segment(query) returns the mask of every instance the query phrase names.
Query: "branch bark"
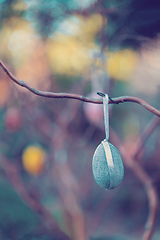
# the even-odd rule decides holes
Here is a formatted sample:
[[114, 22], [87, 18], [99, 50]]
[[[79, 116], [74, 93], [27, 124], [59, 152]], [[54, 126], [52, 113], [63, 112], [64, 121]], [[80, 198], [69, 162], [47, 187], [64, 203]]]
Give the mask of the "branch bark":
[[152, 180], [143, 168], [138, 162], [134, 161], [133, 157], [127, 152], [114, 130], [111, 129], [111, 137], [114, 142], [117, 146], [125, 164], [126, 164], [126, 166], [130, 168], [138, 179], [139, 179], [144, 186], [145, 188], [148, 200], [149, 208], [149, 212], [147, 221], [145, 225], [145, 229], [142, 238], [142, 240], [151, 240], [152, 236], [153, 235], [156, 221], [158, 206], [158, 198], [156, 190], [152, 182]]
[[149, 137], [156, 128], [160, 123], [160, 118], [156, 117], [154, 117], [149, 123], [144, 130], [137, 140], [135, 144], [131, 150], [130, 152], [130, 156], [132, 156], [132, 158], [136, 159], [143, 148], [145, 144]]
[[[91, 98], [76, 94], [70, 93], [58, 93], [41, 91], [34, 88], [25, 82], [25, 81], [17, 79], [8, 69], [2, 62], [3, 61], [0, 61], [0, 65], [3, 70], [8, 76], [10, 79], [20, 86], [25, 88], [36, 95], [49, 98], [67, 98], [79, 100], [85, 102], [97, 104], [103, 104], [103, 101], [98, 99], [95, 99]], [[127, 102], [132, 102], [136, 103], [140, 105], [155, 115], [159, 117], [160, 117], [160, 111], [152, 106], [148, 103], [140, 98], [131, 96], [121, 96], [123, 97], [112, 98], [112, 100], [109, 100], [109, 104], [117, 104]]]

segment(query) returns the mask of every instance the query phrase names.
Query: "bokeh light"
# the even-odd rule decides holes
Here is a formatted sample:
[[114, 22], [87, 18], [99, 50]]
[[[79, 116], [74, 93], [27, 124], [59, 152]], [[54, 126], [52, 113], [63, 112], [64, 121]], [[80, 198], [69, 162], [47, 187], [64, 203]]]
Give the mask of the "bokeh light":
[[31, 146], [27, 146], [26, 149], [24, 149], [22, 157], [24, 167], [27, 172], [33, 175], [37, 175], [41, 173], [43, 169], [45, 160], [45, 154], [44, 150], [40, 147], [35, 146], [33, 145], [29, 145]]

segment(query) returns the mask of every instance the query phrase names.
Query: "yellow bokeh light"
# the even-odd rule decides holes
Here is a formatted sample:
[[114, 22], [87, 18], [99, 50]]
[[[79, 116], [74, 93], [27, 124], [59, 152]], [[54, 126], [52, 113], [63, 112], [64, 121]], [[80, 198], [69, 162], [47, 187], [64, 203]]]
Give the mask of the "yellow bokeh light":
[[103, 24], [103, 19], [101, 15], [99, 14], [94, 14], [88, 17], [86, 17], [78, 16], [79, 22], [79, 30], [76, 35], [78, 36], [80, 40], [84, 42], [85, 44], [93, 42], [96, 35], [102, 28]]
[[[47, 51], [52, 71], [55, 73], [59, 74], [76, 75], [80, 75], [86, 73], [90, 68], [92, 57], [91, 51], [97, 47], [95, 43], [95, 37], [98, 32], [102, 27], [103, 22], [102, 20], [102, 16], [98, 14], [94, 14], [88, 17], [75, 16], [78, 21], [73, 23], [75, 31], [68, 35], [64, 33], [54, 33], [53, 38], [48, 41], [48, 51]], [[75, 28], [75, 24], [77, 24], [77, 29]], [[71, 20], [69, 24], [72, 24]]]
[[107, 71], [110, 77], [119, 80], [128, 80], [131, 76], [133, 73], [134, 69], [135, 69], [138, 58], [138, 53], [132, 50], [126, 49], [125, 50], [121, 50], [113, 53], [109, 53], [108, 56], [107, 67]]
[[27, 6], [24, 1], [17, 1], [19, 2], [15, 2], [13, 5], [13, 10], [16, 11], [23, 11], [27, 9]]
[[8, 19], [4, 22], [2, 30], [0, 32], [1, 43], [0, 48], [0, 54], [2, 58], [9, 58], [15, 68], [19, 68], [23, 63], [30, 55], [34, 50], [36, 44], [34, 31], [32, 29], [29, 22], [21, 18], [17, 17], [13, 17]]
[[45, 160], [45, 153], [43, 149], [39, 147], [35, 146], [28, 146], [24, 151], [22, 155], [22, 159], [23, 165], [26, 171], [31, 174], [33, 175], [37, 175], [40, 174], [43, 169]]
[[51, 67], [54, 73], [71, 75], [80, 74], [87, 70], [90, 64], [90, 56], [91, 55], [87, 54], [87, 50], [82, 43], [73, 37], [62, 35], [59, 34], [55, 40], [49, 42], [48, 47], [48, 56], [50, 61]]

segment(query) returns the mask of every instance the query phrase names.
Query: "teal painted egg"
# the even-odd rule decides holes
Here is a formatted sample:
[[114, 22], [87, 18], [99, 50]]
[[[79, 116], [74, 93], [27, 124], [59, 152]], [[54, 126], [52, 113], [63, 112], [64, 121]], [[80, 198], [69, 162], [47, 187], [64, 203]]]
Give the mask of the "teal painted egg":
[[115, 188], [122, 182], [124, 174], [124, 169], [122, 160], [120, 155], [117, 149], [110, 143], [105, 139], [100, 143], [95, 151], [92, 162], [92, 167], [93, 175], [97, 184], [103, 188], [108, 189], [113, 189]]

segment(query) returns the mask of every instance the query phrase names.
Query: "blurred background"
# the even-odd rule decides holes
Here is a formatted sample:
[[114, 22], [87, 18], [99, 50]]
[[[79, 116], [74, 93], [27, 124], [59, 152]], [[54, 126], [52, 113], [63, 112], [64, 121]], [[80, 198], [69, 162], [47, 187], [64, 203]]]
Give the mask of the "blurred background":
[[[124, 161], [125, 173], [124, 180], [118, 188], [106, 191], [97, 185], [92, 175], [92, 159], [95, 149], [105, 137], [103, 114], [103, 106], [69, 99], [52, 99], [40, 97], [13, 83], [1, 68], [0, 70], [0, 238], [4, 240], [37, 240], [64, 239], [87, 240], [110, 240], [141, 239], [144, 231], [149, 211], [148, 201], [145, 186], [135, 175]], [[129, 95], [142, 98], [159, 110], [160, 92], [160, 5], [159, 1], [143, 0], [106, 1], [102, 0], [58, 0], [47, 1], [37, 0], [0, 0], [0, 59], [18, 79], [22, 80], [39, 90], [45, 91], [74, 93], [99, 99], [101, 98], [95, 92], [99, 91], [106, 92], [111, 98]], [[116, 134], [126, 151], [130, 153], [138, 138], [153, 118], [153, 114], [149, 112], [137, 104], [131, 103], [116, 104], [110, 105], [111, 142], [119, 149], [112, 135], [112, 130]], [[158, 123], [146, 138], [145, 144], [134, 160], [138, 162], [152, 181], [159, 196], [160, 184], [160, 149], [159, 128]], [[159, 225], [160, 215], [158, 211], [153, 240], [160, 240], [160, 232]]]

